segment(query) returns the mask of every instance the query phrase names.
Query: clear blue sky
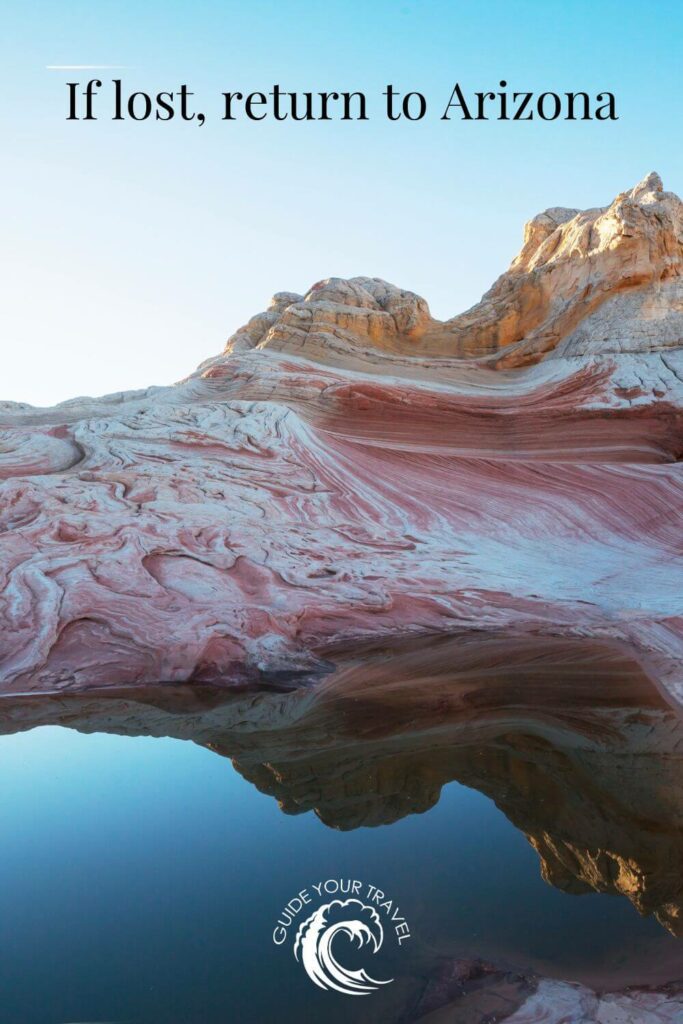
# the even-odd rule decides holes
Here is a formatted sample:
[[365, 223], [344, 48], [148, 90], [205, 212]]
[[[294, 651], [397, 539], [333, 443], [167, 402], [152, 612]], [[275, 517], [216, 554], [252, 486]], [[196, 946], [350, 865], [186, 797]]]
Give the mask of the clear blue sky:
[[[1, 170], [4, 240], [2, 304], [3, 370], [0, 398], [48, 403], [69, 397], [174, 381], [220, 350], [226, 337], [266, 304], [275, 290], [303, 291], [323, 276], [377, 275], [425, 295], [436, 316], [449, 317], [475, 302], [518, 250], [523, 222], [549, 205], [602, 206], [653, 168], [662, 174], [666, 188], [683, 192], [681, 112], [683, 4], [670, 2], [491, 2], [479, 4], [442, 0], [316, 2], [276, 0], [201, 2], [37, 2], [6, 10], [2, 42], [4, 159]], [[613, 90], [621, 120], [615, 123], [446, 123], [438, 119], [456, 80], [468, 91], [496, 89], [501, 76], [516, 90]], [[186, 82], [207, 117], [206, 125], [113, 123], [103, 103], [97, 123], [68, 123], [66, 81], [122, 77], [127, 89], [173, 90]], [[274, 82], [293, 90], [365, 90], [371, 119], [365, 123], [220, 122], [220, 92], [269, 90]], [[389, 81], [400, 90], [420, 90], [429, 101], [424, 121], [388, 123], [381, 116], [381, 92]], [[45, 68], [55, 64], [121, 64], [129, 70], [63, 73]]]

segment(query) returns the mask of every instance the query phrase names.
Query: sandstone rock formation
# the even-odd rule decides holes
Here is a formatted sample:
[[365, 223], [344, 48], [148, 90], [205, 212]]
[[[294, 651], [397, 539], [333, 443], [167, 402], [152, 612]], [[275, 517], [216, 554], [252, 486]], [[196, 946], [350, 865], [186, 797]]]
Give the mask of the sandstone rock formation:
[[351, 649], [475, 633], [538, 643], [557, 638], [598, 641], [635, 659], [673, 701], [683, 700], [683, 570], [680, 555], [682, 488], [678, 460], [683, 450], [683, 290], [683, 205], [652, 175], [603, 210], [548, 210], [528, 224], [522, 252], [476, 307], [444, 324], [431, 319], [425, 300], [372, 277], [319, 282], [303, 297], [284, 292], [231, 338], [225, 351], [175, 387], [71, 401], [47, 410], [4, 402], [0, 407], [0, 687], [4, 693], [48, 692], [164, 682], [215, 685], [230, 688], [321, 686]]
[[[607, 209], [584, 210], [549, 208], [526, 224], [522, 251], [476, 307], [444, 323], [432, 319], [424, 299], [374, 278], [332, 279], [316, 284], [305, 297], [285, 292], [275, 296], [268, 311], [256, 316], [228, 341], [228, 351], [244, 351], [257, 347], [327, 357], [331, 350], [379, 349], [392, 354], [473, 358], [493, 366], [519, 367], [539, 362], [544, 354], [559, 348], [558, 355], [655, 350], [678, 347], [683, 322], [679, 276], [683, 235], [683, 206], [677, 196], [664, 192], [658, 175], [650, 174], [632, 190], [619, 195]], [[625, 306], [620, 300], [632, 289], [641, 289]]]
[[683, 1016], [683, 986], [679, 984], [668, 985], [659, 990], [652, 988], [630, 988], [626, 991], [596, 992], [582, 985], [526, 975], [522, 972], [479, 960], [455, 960], [440, 965], [428, 982], [416, 1006], [402, 1017], [398, 1024], [489, 1024], [503, 1020], [510, 1024], [673, 1024]]

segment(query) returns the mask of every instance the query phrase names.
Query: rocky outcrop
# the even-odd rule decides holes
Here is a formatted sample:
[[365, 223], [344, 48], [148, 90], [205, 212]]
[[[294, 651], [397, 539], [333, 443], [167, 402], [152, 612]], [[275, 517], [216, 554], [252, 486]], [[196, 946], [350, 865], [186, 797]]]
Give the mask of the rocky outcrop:
[[683, 568], [680, 556], [682, 489], [678, 460], [683, 450], [683, 396], [681, 203], [652, 175], [603, 210], [549, 210], [528, 225], [521, 254], [476, 307], [444, 324], [433, 320], [423, 299], [372, 277], [319, 282], [304, 297], [284, 292], [230, 340], [226, 350], [177, 386], [75, 401], [45, 410], [4, 402], [0, 408], [0, 687], [5, 693], [47, 692], [167, 682], [244, 689], [322, 685], [351, 649], [475, 633], [540, 644], [558, 638], [607, 642], [635, 659], [674, 701], [683, 699]]
[[597, 992], [583, 985], [530, 976], [515, 969], [478, 960], [459, 959], [440, 964], [429, 978], [414, 1008], [402, 1016], [398, 1024], [487, 1024], [503, 1020], [510, 1024], [655, 1024], [672, 1024], [683, 1016], [683, 984], [677, 983], [657, 988], [630, 988], [624, 991]]
[[[341, 350], [371, 348], [402, 355], [468, 357], [495, 367], [517, 367], [535, 363], [562, 343], [562, 352], [581, 355], [588, 351], [652, 351], [680, 345], [683, 308], [680, 272], [683, 259], [683, 205], [676, 195], [664, 192], [659, 176], [652, 173], [632, 189], [619, 195], [610, 206], [587, 211], [552, 207], [534, 218], [525, 227], [523, 249], [478, 305], [446, 322], [433, 320], [424, 299], [374, 278], [332, 279], [315, 284], [306, 296], [283, 292], [275, 296], [268, 311], [255, 317], [229, 340], [227, 351], [244, 351], [255, 347], [302, 353], [315, 358]], [[619, 300], [638, 289], [637, 300], [623, 308]], [[588, 320], [587, 329], [573, 339], [574, 330]], [[608, 302], [608, 316], [595, 314]]]

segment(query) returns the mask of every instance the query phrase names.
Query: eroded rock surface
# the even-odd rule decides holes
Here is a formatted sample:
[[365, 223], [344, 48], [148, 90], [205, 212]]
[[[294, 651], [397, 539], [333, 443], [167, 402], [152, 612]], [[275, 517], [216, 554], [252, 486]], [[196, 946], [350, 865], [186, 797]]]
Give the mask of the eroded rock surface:
[[454, 636], [471, 629], [539, 643], [553, 637], [608, 641], [633, 657], [673, 700], [683, 700], [683, 567], [680, 559], [682, 492], [679, 458], [683, 449], [682, 204], [651, 175], [602, 210], [550, 209], [528, 224], [522, 252], [476, 307], [444, 324], [433, 320], [424, 299], [374, 278], [320, 281], [304, 297], [284, 292], [231, 338], [225, 351], [177, 386], [68, 402], [47, 411], [7, 402], [0, 404], [0, 686], [6, 694], [173, 682], [241, 688], [320, 685], [349, 645]]
[[505, 1021], [509, 1024], [673, 1024], [683, 1017], [683, 985], [676, 983], [660, 988], [630, 988], [625, 991], [597, 992], [583, 985], [536, 977], [514, 969], [480, 960], [461, 959], [440, 964], [429, 978], [414, 1008], [403, 1016], [397, 1024], [488, 1024]]

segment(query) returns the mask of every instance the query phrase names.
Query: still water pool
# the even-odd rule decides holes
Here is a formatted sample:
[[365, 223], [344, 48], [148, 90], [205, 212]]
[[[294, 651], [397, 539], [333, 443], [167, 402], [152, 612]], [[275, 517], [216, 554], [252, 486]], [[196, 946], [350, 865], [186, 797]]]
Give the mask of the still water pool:
[[654, 917], [641, 917], [626, 897], [604, 893], [572, 894], [542, 880], [537, 851], [488, 796], [455, 781], [445, 784], [437, 804], [424, 813], [406, 815], [388, 825], [340, 830], [324, 824], [313, 812], [289, 816], [215, 751], [181, 739], [81, 733], [55, 725], [0, 737], [0, 805], [3, 827], [0, 848], [0, 1022], [14, 1024], [113, 1021], [177, 1024], [401, 1020], [404, 990], [399, 983], [359, 1000], [316, 989], [293, 956], [291, 942], [276, 948], [272, 938], [275, 923], [288, 899], [324, 878], [360, 879], [377, 885], [399, 905], [412, 935], [396, 955], [397, 971], [418, 972], [432, 955], [479, 956], [566, 978], [621, 984], [648, 979], [683, 964], [679, 943]]

